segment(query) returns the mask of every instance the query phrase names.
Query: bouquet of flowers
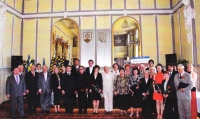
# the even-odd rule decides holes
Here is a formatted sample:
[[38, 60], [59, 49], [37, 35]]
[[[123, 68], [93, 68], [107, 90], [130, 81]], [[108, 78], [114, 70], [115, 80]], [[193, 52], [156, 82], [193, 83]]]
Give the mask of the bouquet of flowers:
[[[148, 87], [146, 94], [148, 95], [149, 94], [151, 89], [152, 89], [152, 85]], [[147, 97], [145, 96], [144, 95], [143, 100], [146, 100]]]
[[100, 89], [98, 85], [94, 86], [95, 91], [99, 93], [102, 99], [104, 97], [103, 94], [104, 93], [99, 92], [99, 88]]
[[[172, 87], [168, 86], [167, 87], [163, 94], [166, 95], [168, 95], [170, 92], [170, 88]], [[163, 109], [165, 109], [165, 103], [167, 102], [167, 98], [166, 97], [164, 103], [163, 107], [164, 105]]]

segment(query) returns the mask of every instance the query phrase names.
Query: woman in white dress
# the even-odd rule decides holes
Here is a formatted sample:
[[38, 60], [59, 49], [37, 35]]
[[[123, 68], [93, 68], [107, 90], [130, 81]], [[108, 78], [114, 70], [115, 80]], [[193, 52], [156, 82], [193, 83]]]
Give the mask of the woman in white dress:
[[119, 72], [119, 67], [117, 63], [114, 63], [113, 65], [113, 69], [114, 79], [117, 75], [121, 74]]

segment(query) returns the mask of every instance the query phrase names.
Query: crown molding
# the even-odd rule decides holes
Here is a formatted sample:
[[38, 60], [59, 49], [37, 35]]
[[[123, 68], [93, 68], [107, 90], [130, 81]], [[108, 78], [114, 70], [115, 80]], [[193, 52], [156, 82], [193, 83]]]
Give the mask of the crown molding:
[[137, 10], [139, 9], [129, 10], [106, 10], [95, 11], [97, 10], [91, 11], [76, 11], [60, 12], [52, 13], [54, 12], [46, 13], [37, 13], [23, 14], [14, 9], [6, 4], [4, 2], [0, 1], [0, 6], [4, 6], [6, 9], [6, 10], [20, 18], [24, 19], [39, 18], [59, 17], [63, 17], [63, 18], [67, 16], [67, 17], [84, 16], [93, 16], [110, 15], [126, 15], [124, 16], [133, 15], [151, 15], [158, 14], [156, 15], [163, 14], [172, 14], [178, 10], [183, 4], [181, 1], [172, 9], [143, 9]]

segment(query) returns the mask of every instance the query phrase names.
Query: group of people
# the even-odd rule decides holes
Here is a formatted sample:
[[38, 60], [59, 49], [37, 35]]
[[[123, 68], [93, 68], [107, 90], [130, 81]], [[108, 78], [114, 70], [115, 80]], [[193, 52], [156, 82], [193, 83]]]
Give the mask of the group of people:
[[[65, 114], [73, 114], [73, 109], [76, 102], [76, 95], [78, 95], [78, 104], [79, 114], [87, 114], [88, 104], [92, 103], [93, 107], [93, 114], [98, 114], [99, 105], [101, 100], [104, 99], [104, 105], [105, 113], [113, 113], [113, 104], [121, 110], [121, 115], [128, 114], [127, 110], [131, 107], [130, 118], [134, 115], [139, 116], [139, 108], [142, 108], [142, 117], [146, 119], [151, 117], [152, 114], [157, 114], [157, 119], [191, 119], [191, 89], [196, 92], [195, 86], [197, 78], [197, 74], [193, 70], [193, 65], [188, 64], [186, 70], [185, 69], [184, 65], [180, 64], [176, 66], [172, 64], [168, 64], [166, 72], [163, 68], [162, 64], [157, 64], [154, 68], [154, 61], [150, 59], [146, 68], [144, 64], [131, 65], [127, 64], [124, 68], [115, 63], [113, 65], [113, 71], [107, 66], [104, 67], [104, 71], [101, 73], [99, 72], [100, 68], [98, 65], [94, 65], [93, 59], [88, 61], [89, 67], [86, 68], [80, 65], [79, 59], [76, 59], [73, 66], [62, 67], [62, 73], [59, 73], [59, 68], [55, 66], [53, 72], [48, 72], [48, 67], [45, 65], [40, 69], [33, 65], [31, 66], [30, 71], [25, 73], [22, 65], [14, 69], [13, 74], [7, 78], [6, 87], [6, 94], [9, 99], [10, 97], [11, 107], [11, 117], [15, 119], [15, 114], [16, 106], [22, 118], [24, 115], [23, 96], [27, 95], [29, 114], [36, 113], [37, 101], [38, 94], [40, 97], [40, 104], [42, 109], [42, 113], [49, 113], [51, 104], [51, 94], [54, 93], [54, 98], [53, 102], [56, 114], [60, 113], [60, 109], [61, 101], [64, 100], [65, 110]], [[200, 103], [200, 98], [197, 98], [197, 103]], [[200, 93], [198, 89], [196, 93]], [[38, 64], [37, 67], [42, 66]], [[134, 109], [136, 110], [134, 114]]]

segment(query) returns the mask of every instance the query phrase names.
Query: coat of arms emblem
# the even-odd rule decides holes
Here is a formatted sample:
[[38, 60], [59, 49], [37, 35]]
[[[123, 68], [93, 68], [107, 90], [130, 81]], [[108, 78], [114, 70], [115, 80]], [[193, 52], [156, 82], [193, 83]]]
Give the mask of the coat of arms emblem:
[[92, 33], [90, 32], [84, 32], [83, 34], [83, 38], [86, 43], [89, 43], [90, 42], [92, 37]]
[[99, 41], [102, 43], [106, 43], [107, 41], [107, 33], [101, 32], [99, 32]]

